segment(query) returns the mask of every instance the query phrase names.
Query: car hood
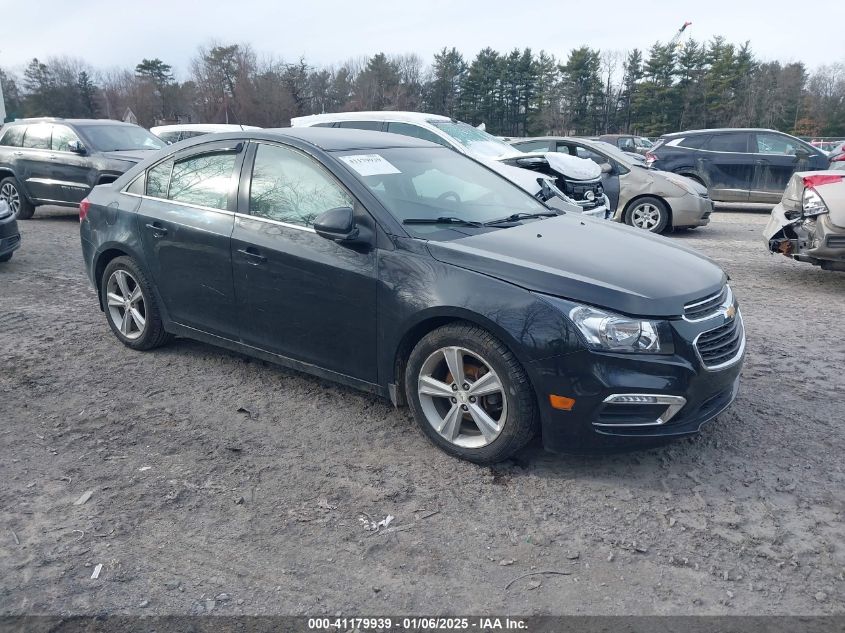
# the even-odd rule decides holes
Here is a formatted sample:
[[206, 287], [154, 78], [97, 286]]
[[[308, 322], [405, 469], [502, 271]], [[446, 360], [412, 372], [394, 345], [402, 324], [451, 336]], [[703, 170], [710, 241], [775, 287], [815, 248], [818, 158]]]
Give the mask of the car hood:
[[105, 157], [110, 159], [126, 161], [138, 163], [149, 157], [155, 152], [160, 150], [119, 150], [115, 151], [103, 152], [101, 154]]
[[655, 317], [676, 317], [682, 315], [684, 304], [720, 291], [727, 277], [715, 263], [692, 250], [674, 243], [668, 239], [625, 226], [571, 213], [448, 242], [429, 242], [428, 247], [434, 259], [504, 280], [530, 290], [610, 309], [624, 314]]

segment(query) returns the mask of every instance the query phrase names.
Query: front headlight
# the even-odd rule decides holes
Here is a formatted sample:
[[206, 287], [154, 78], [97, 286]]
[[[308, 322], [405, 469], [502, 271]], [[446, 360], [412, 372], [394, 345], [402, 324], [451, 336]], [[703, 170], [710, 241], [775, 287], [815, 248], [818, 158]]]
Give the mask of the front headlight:
[[804, 190], [802, 203], [803, 215], [806, 217], [818, 216], [829, 212], [829, 211], [826, 205], [814, 188], [809, 187]]
[[569, 316], [586, 340], [589, 346], [598, 349], [619, 352], [634, 352], [661, 353], [661, 345], [656, 322], [635, 319], [607, 312], [588, 306], [579, 305], [570, 310]]

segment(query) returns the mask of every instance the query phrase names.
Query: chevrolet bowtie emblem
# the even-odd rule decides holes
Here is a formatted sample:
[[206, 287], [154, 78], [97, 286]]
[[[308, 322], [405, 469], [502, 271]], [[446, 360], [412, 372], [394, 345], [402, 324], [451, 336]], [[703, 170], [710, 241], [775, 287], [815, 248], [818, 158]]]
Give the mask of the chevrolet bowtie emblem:
[[736, 313], [736, 308], [732, 305], [726, 309], [725, 314], [727, 320], [730, 320], [734, 318]]

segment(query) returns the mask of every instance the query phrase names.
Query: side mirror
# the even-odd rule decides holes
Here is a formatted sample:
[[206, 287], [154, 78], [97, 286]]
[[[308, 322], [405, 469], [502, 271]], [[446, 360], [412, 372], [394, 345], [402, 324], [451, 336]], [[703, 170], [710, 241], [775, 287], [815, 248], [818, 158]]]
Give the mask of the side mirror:
[[359, 230], [356, 226], [354, 220], [354, 212], [352, 208], [348, 207], [339, 207], [328, 210], [321, 214], [314, 220], [313, 227], [316, 233], [322, 237], [331, 240], [341, 242], [355, 240], [359, 235]]
[[605, 174], [610, 174], [613, 170], [613, 166], [609, 163], [605, 162], [605, 163], [600, 164], [601, 172]]
[[78, 140], [70, 140], [67, 145], [69, 151], [74, 153], [81, 154], [86, 154], [86, 149], [82, 142]]
[[800, 147], [795, 149], [794, 156], [800, 160], [808, 158], [813, 154], [805, 148]]

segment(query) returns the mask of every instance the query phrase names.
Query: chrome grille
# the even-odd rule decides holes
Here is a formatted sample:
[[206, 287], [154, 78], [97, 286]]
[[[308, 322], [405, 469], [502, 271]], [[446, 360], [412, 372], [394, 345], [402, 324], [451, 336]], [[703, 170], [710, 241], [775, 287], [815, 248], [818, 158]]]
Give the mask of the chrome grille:
[[732, 304], [732, 294], [728, 285], [715, 294], [684, 305], [684, 319], [691, 321], [699, 321], [710, 317], [717, 313], [720, 307]]
[[704, 332], [695, 339], [695, 347], [702, 363], [707, 369], [718, 369], [729, 365], [741, 356], [745, 345], [744, 327], [740, 313], [738, 311], [736, 317], [719, 327]]

